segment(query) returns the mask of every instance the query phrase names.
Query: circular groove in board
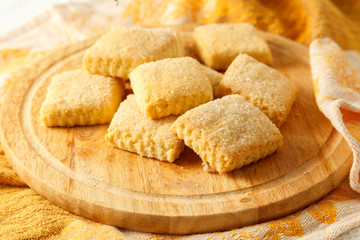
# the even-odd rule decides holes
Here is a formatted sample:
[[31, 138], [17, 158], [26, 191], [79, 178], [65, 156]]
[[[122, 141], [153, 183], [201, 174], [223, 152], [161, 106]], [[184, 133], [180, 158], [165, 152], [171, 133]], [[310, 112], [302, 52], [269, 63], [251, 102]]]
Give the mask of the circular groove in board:
[[[28, 185], [55, 204], [77, 214], [105, 223], [136, 230], [154, 232], [183, 234], [224, 230], [256, 223], [286, 215], [306, 206], [322, 197], [337, 186], [347, 175], [351, 165], [352, 153], [344, 139], [334, 130], [329, 122], [319, 111], [315, 103], [306, 47], [277, 36], [265, 33], [264, 37], [270, 44], [274, 58], [274, 67], [296, 83], [299, 89], [299, 95], [287, 120], [281, 129], [284, 139], [284, 145], [274, 154], [253, 164], [227, 174], [210, 174], [202, 171], [200, 159], [190, 149], [186, 149], [179, 159], [172, 164], [145, 158], [108, 146], [104, 141], [107, 125], [88, 127], [64, 128], [47, 128], [42, 125], [38, 116], [40, 107], [52, 75], [63, 70], [80, 67], [82, 51], [92, 44], [95, 38], [57, 50], [42, 59], [18, 81], [14, 83], [3, 103], [1, 115], [1, 139], [7, 157], [15, 170]], [[184, 41], [187, 45], [188, 54], [193, 56], [190, 30], [183, 30]]]

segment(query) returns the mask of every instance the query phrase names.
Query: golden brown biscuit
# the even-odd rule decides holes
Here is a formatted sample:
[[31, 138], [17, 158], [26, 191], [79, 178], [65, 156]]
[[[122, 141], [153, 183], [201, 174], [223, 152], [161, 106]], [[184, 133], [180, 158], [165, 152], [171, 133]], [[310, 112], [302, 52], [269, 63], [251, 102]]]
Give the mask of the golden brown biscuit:
[[157, 120], [153, 120], [143, 115], [136, 103], [134, 95], [128, 95], [127, 99], [121, 103], [108, 129], [108, 133], [105, 137], [106, 141], [115, 147], [137, 153], [140, 155], [166, 161], [172, 162], [179, 157], [184, 148], [184, 144], [182, 140], [178, 138], [176, 134], [170, 130], [171, 124], [176, 120], [176, 116], [171, 116]]
[[176, 56], [179, 57], [185, 56], [185, 52], [186, 52], [185, 48], [185, 44], [179, 30], [173, 27], [165, 26], [161, 27], [152, 28], [152, 29], [160, 31], [163, 31], [171, 34], [174, 35], [175, 38], [177, 42], [178, 55]]
[[83, 67], [91, 73], [109, 75], [114, 77], [127, 78], [132, 70], [141, 64], [166, 58], [183, 56], [185, 50], [181, 40], [175, 30], [173, 31], [166, 29], [153, 29], [137, 27], [133, 26], [129, 27], [121, 26], [123, 27], [114, 28], [103, 36], [91, 47], [86, 51], [83, 60]]
[[212, 69], [204, 65], [201, 65], [203, 69], [208, 77], [212, 86], [213, 92], [214, 97], [215, 95], [215, 94], [217, 87], [222, 79], [223, 78], [223, 74]]
[[170, 128], [177, 133], [178, 137], [184, 140], [186, 145], [194, 150], [200, 156], [204, 163], [204, 168], [206, 171], [208, 165], [212, 168], [221, 173], [227, 172], [251, 163], [256, 161], [272, 153], [282, 145], [282, 136], [279, 130], [259, 109], [239, 95], [235, 94], [212, 101], [197, 107], [188, 111], [177, 119]]
[[296, 88], [293, 83], [273, 68], [259, 62], [253, 58], [245, 54], [240, 54], [233, 62], [225, 73], [223, 78], [218, 87], [216, 93], [216, 97], [221, 97], [230, 94], [240, 94], [259, 108], [275, 123], [277, 127], [280, 127], [285, 120], [295, 100], [297, 92]]
[[143, 64], [138, 67], [130, 73], [130, 80], [132, 88], [141, 111], [147, 116], [153, 119], [157, 119], [165, 116], [181, 114], [190, 109], [206, 102], [213, 100], [213, 94], [210, 82], [201, 65], [194, 59], [190, 57], [183, 57], [181, 58], [171, 58]]
[[65, 126], [69, 127], [77, 125], [91, 125], [109, 123], [117, 109], [124, 96], [124, 88], [123, 83], [112, 78], [99, 75], [92, 75], [83, 70], [79, 70], [67, 71], [54, 76], [48, 88], [47, 94], [40, 111], [40, 116], [43, 122], [47, 126]]
[[271, 51], [265, 40], [264, 40], [259, 36], [255, 27], [246, 23], [237, 23], [235, 24], [210, 24], [197, 27], [194, 29], [193, 36], [196, 52], [205, 64], [210, 67], [217, 70], [226, 70], [231, 63], [239, 53], [245, 53], [250, 55], [262, 62], [269, 64], [272, 62]]

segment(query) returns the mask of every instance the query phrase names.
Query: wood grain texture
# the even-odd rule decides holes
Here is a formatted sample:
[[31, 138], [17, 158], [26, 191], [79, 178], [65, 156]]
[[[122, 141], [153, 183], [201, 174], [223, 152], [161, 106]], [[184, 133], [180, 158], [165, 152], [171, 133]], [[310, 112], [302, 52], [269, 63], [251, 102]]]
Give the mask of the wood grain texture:
[[[47, 128], [40, 123], [39, 110], [44, 99], [51, 76], [61, 71], [80, 67], [83, 51], [94, 42], [95, 38], [54, 51], [35, 64], [20, 80], [13, 84], [4, 101], [1, 113], [1, 138], [5, 153], [14, 169], [29, 186], [58, 206], [77, 214], [100, 222], [126, 228], [149, 232], [180, 234], [198, 233], [225, 230], [257, 223], [289, 214], [309, 205], [329, 192], [345, 179], [349, 172], [352, 160], [352, 153], [346, 142], [317, 108], [314, 97], [308, 58], [308, 49], [304, 46], [274, 35], [263, 33], [271, 48], [274, 60], [273, 67], [281, 72], [297, 85], [299, 92], [297, 99], [287, 120], [281, 128], [284, 139], [283, 146], [274, 154], [253, 164], [227, 174], [210, 174], [202, 171], [201, 160], [191, 149], [187, 149], [175, 163], [168, 163], [142, 157], [132, 153], [113, 148], [105, 143], [104, 137], [108, 125], [68, 128]], [[193, 54], [190, 30], [182, 30], [189, 56]]]

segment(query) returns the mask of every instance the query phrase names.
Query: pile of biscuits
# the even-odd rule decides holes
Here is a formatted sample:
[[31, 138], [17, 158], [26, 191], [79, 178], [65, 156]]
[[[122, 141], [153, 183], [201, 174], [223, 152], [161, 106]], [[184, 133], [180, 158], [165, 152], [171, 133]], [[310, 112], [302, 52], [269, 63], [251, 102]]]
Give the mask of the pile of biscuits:
[[[272, 61], [271, 50], [252, 25], [241, 23], [237, 24], [212, 24], [196, 27], [193, 32], [195, 52], [205, 65], [191, 57], [187, 56], [180, 33], [172, 28], [117, 27], [105, 34], [85, 52], [83, 59], [83, 68], [58, 74], [53, 77], [39, 114], [46, 127], [57, 126], [69, 127], [110, 123], [105, 139], [112, 146], [148, 157], [171, 162], [177, 159], [186, 146], [191, 148], [202, 158], [204, 170], [224, 173], [251, 163], [263, 158], [277, 150], [282, 144], [282, 137], [279, 128], [285, 120], [295, 100], [297, 91], [295, 86], [285, 77], [274, 69], [268, 66]], [[133, 94], [125, 95], [124, 82], [129, 78]]]

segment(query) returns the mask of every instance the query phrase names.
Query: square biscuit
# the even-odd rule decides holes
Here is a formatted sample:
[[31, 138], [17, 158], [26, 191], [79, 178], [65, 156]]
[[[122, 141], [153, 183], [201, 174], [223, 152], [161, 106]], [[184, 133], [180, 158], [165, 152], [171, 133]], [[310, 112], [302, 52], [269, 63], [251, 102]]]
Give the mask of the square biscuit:
[[99, 74], [123, 78], [128, 78], [131, 71], [141, 64], [166, 58], [183, 56], [185, 50], [179, 35], [175, 30], [171, 31], [170, 29], [161, 28], [157, 29], [144, 28], [132, 26], [128, 27], [123, 26], [121, 27], [113, 28], [112, 30], [102, 36], [98, 41], [85, 52], [83, 59], [83, 66], [89, 73]]
[[183, 40], [183, 38], [180, 32], [181, 31], [176, 28], [167, 26], [161, 26], [163, 27], [158, 27], [152, 28], [153, 30], [158, 31], [163, 31], [167, 33], [172, 34], [175, 38], [177, 46], [178, 53], [176, 57], [182, 57], [186, 55], [185, 44]]
[[122, 81], [118, 81], [110, 77], [106, 77], [101, 75], [92, 75], [81, 69], [63, 72], [54, 76], [47, 90], [47, 94], [40, 111], [40, 116], [44, 124], [49, 127], [54, 126], [66, 126], [66, 127], [101, 124], [110, 123], [112, 118], [124, 96], [124, 87]]
[[282, 145], [282, 136], [279, 130], [259, 109], [239, 95], [235, 94], [211, 101], [188, 111], [177, 119], [170, 128], [175, 131], [179, 138], [183, 139], [186, 145], [191, 148], [201, 157], [204, 167], [206, 171], [208, 166], [220, 173], [224, 173], [242, 167], [258, 160], [272, 153]]
[[240, 54], [233, 62], [225, 73], [223, 78], [218, 87], [216, 93], [216, 97], [220, 97], [231, 94], [240, 94], [255, 105], [262, 111], [275, 123], [277, 127], [280, 127], [289, 113], [296, 98], [297, 90], [292, 82], [276, 70], [264, 64], [245, 54]]
[[271, 64], [272, 58], [270, 49], [266, 41], [259, 36], [255, 27], [246, 23], [235, 23], [233, 24], [210, 24], [197, 27], [194, 29], [193, 36], [195, 46], [195, 50], [198, 55], [205, 64], [210, 67], [217, 70], [226, 70], [231, 63], [239, 53], [245, 53], [252, 56], [258, 60], [267, 64]]
[[180, 58], [170, 58], [143, 64], [133, 70], [130, 74], [130, 80], [132, 88], [141, 111], [147, 116], [153, 119], [164, 117], [171, 115], [178, 115], [183, 113], [190, 109], [207, 102], [213, 100], [213, 93], [211, 84], [200, 63], [190, 57], [182, 57]]
[[176, 120], [176, 116], [171, 116], [157, 120], [153, 120], [143, 115], [137, 105], [134, 94], [128, 95], [127, 99], [121, 103], [108, 129], [105, 138], [108, 143], [113, 146], [127, 151], [134, 152], [140, 155], [166, 161], [172, 162], [179, 157], [179, 156], [184, 149], [184, 144], [182, 140], [178, 138], [176, 134], [170, 130], [171, 124]]
[[204, 65], [201, 65], [203, 69], [208, 77], [212, 86], [213, 92], [214, 97], [215, 95], [215, 93], [218, 86], [223, 77], [223, 74], [214, 70], [213, 69], [208, 67]]

